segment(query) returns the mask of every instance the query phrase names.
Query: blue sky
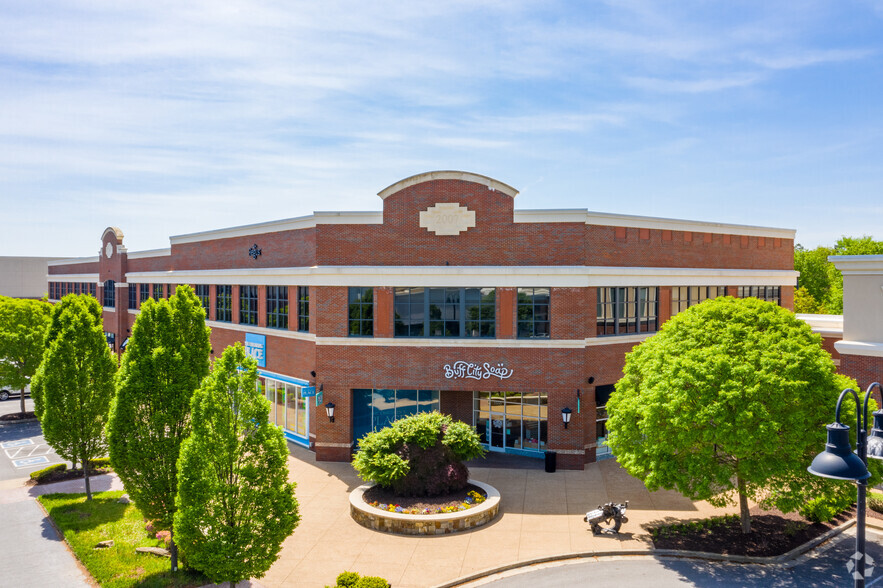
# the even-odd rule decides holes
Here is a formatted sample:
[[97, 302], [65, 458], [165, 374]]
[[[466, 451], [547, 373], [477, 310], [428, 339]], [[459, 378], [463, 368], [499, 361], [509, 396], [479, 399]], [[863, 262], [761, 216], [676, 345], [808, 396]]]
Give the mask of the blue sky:
[[316, 210], [380, 210], [377, 192], [404, 177], [429, 170], [458, 169], [487, 175], [520, 189], [516, 209], [563, 208], [793, 228], [803, 245], [833, 244], [841, 235], [883, 234], [883, 0], [782, 2], [641, 1], [571, 2], [505, 0], [335, 2], [44, 0], [37, 2], [0, 0], [0, 255], [95, 256], [104, 227], [120, 226], [130, 251], [168, 247], [167, 236], [309, 214]]

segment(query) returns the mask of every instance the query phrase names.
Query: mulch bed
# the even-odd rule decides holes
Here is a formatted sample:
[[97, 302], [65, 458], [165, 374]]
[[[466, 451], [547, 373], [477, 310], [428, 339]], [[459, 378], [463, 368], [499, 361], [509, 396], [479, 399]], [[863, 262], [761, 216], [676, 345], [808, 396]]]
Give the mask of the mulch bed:
[[[33, 479], [28, 480], [25, 484], [30, 486], [41, 485], [70, 480], [79, 479], [84, 477], [83, 469], [70, 469], [51, 473], [45, 477], [39, 482]], [[113, 472], [111, 467], [95, 467], [90, 469], [90, 479], [94, 476]]]
[[455, 507], [465, 501], [470, 491], [475, 491], [486, 497], [486, 492], [482, 489], [469, 483], [463, 490], [454, 493], [433, 497], [409, 497], [397, 496], [394, 492], [375, 485], [363, 494], [363, 500], [367, 503], [377, 502], [383, 504], [393, 504], [406, 509], [414, 508], [422, 510], [427, 509], [434, 512], [439, 511], [447, 506]]
[[[724, 522], [709, 528], [687, 531], [662, 536], [658, 535], [654, 538], [654, 547], [661, 549], [688, 550], [721, 554], [763, 557], [772, 557], [781, 555], [813, 539], [855, 517], [855, 508], [845, 511], [828, 523], [812, 523], [796, 513], [783, 513], [779, 511], [764, 511], [754, 507], [751, 511], [751, 533], [746, 535], [741, 532], [741, 525], [738, 517], [728, 519]], [[869, 517], [873, 511], [868, 509]]]
[[36, 419], [35, 413], [31, 411], [23, 413], [19, 412], [2, 415], [0, 415], [0, 421], [5, 422], [14, 422], [22, 420], [32, 419]]

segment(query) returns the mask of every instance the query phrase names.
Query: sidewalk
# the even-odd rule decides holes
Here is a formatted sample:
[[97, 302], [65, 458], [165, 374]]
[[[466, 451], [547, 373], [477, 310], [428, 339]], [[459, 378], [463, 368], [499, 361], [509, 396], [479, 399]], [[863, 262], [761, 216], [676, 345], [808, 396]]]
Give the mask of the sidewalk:
[[[45, 515], [35, 499], [38, 495], [55, 492], [85, 492], [83, 479], [42, 486], [26, 487], [25, 479], [4, 481], [0, 487], [0, 526], [4, 543], [0, 549], [0, 569], [2, 573], [2, 585], [20, 588], [44, 588], [49, 585], [55, 588], [86, 588], [92, 584]], [[98, 491], [123, 488], [115, 476], [104, 475], [92, 478], [92, 489]]]
[[[419, 588], [437, 585], [484, 570], [555, 555], [624, 549], [650, 549], [650, 538], [641, 526], [647, 523], [707, 517], [714, 514], [735, 513], [737, 508], [717, 509], [703, 502], [693, 503], [674, 491], [649, 492], [642, 483], [625, 473], [613, 459], [588, 465], [584, 471], [545, 472], [541, 460], [531, 469], [488, 467], [470, 467], [471, 477], [495, 486], [502, 495], [500, 513], [492, 523], [473, 531], [437, 537], [396, 536], [365, 529], [350, 518], [348, 494], [362, 483], [348, 463], [315, 462], [314, 453], [291, 445], [290, 479], [296, 482], [301, 521], [294, 534], [285, 541], [280, 558], [260, 583], [268, 587], [296, 586], [321, 588], [333, 584], [337, 575], [344, 570], [385, 577], [396, 588]], [[628, 519], [619, 535], [593, 536], [582, 516], [604, 502], [629, 500]]]

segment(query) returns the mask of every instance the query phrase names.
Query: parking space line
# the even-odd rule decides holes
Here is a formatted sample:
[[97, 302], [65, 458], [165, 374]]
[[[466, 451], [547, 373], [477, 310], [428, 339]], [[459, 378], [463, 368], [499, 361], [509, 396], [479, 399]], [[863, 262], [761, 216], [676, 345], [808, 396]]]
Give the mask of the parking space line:
[[29, 445], [33, 445], [34, 441], [31, 439], [22, 439], [24, 440], [11, 441], [0, 443], [0, 448], [5, 449], [19, 447]]
[[12, 460], [13, 465], [17, 468], [21, 468], [28, 467], [36, 465], [48, 464], [50, 460], [47, 456], [43, 455], [44, 456], [33, 457], [24, 459]]
[[25, 446], [22, 447], [5, 450], [7, 457], [12, 460], [48, 454], [52, 452], [52, 448], [45, 444], [41, 444], [37, 445]]

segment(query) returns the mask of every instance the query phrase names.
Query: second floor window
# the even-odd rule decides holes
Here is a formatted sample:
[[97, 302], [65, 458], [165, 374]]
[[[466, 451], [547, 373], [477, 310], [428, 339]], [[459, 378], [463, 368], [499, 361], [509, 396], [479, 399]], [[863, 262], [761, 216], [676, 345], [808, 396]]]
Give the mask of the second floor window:
[[361, 287], [349, 287], [348, 299], [349, 319], [348, 323], [350, 336], [373, 336], [373, 288]]
[[738, 294], [739, 298], [753, 297], [780, 305], [780, 292], [781, 288], [778, 286], [740, 286], [738, 289]]
[[216, 320], [223, 322], [232, 322], [232, 286], [228, 285], [216, 285]]
[[103, 293], [103, 306], [112, 308], [115, 307], [115, 282], [112, 280], [108, 280], [104, 282]]
[[550, 292], [548, 288], [518, 288], [517, 295], [517, 338], [550, 338]]
[[672, 287], [671, 317], [680, 312], [707, 299], [713, 299], [721, 296], [725, 296], [727, 288], [724, 286], [683, 286], [679, 287]]
[[654, 332], [658, 330], [658, 287], [619, 287], [615, 288], [597, 288], [597, 335], [621, 335], [645, 332]]
[[298, 326], [297, 330], [305, 332], [309, 331], [309, 287], [303, 286], [299, 286], [297, 289], [298, 302], [297, 300], [298, 318]]
[[139, 292], [140, 304], [144, 305], [144, 303], [150, 296], [150, 284], [139, 284]]
[[154, 300], [158, 301], [164, 297], [164, 284], [153, 284], [153, 296]]
[[257, 318], [258, 314], [257, 310], [258, 300], [257, 286], [239, 286], [239, 323], [249, 325], [257, 325], [258, 321]]
[[196, 284], [195, 287], [195, 294], [199, 299], [201, 303], [203, 309], [207, 319], [210, 315], [210, 296], [209, 285], [203, 284]]
[[288, 303], [288, 286], [267, 286], [266, 291], [267, 311], [267, 327], [273, 328], [284, 329], [288, 329], [288, 314], [289, 310]]
[[137, 309], [137, 288], [135, 284], [129, 284], [128, 291], [128, 309]]
[[454, 338], [477, 337], [495, 337], [495, 288], [396, 288], [394, 305], [395, 313], [395, 337], [447, 337]]
[[97, 298], [97, 286], [95, 282], [91, 282], [93, 283], [90, 283], [90, 292], [89, 292], [93, 297]]

